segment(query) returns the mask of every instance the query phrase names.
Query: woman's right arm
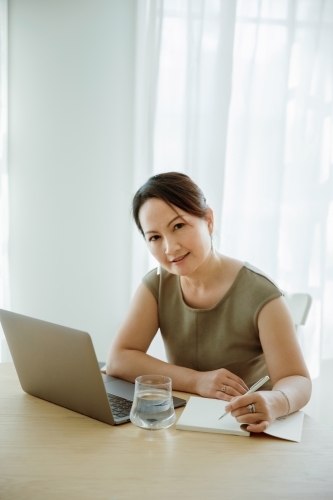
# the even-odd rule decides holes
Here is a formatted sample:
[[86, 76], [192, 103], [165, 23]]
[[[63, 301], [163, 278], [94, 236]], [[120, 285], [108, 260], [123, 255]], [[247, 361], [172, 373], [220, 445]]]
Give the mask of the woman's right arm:
[[[115, 336], [108, 355], [105, 373], [134, 383], [136, 376], [147, 374], [161, 374], [171, 378], [173, 389], [186, 392], [200, 394], [201, 396], [222, 399], [229, 401], [233, 396], [245, 394], [247, 387], [241, 379], [227, 370], [222, 369], [206, 372], [200, 372], [187, 368], [170, 364], [146, 354], [151, 343], [159, 328], [157, 303], [155, 298], [145, 285], [141, 283], [134, 296], [128, 314]], [[221, 391], [224, 386], [228, 387], [227, 393]]]
[[157, 303], [155, 298], [145, 285], [141, 284], [138, 288], [134, 296], [127, 315], [124, 321], [114, 337], [108, 356], [106, 367], [106, 373], [128, 381], [133, 382], [137, 376], [145, 374], [159, 374], [169, 376], [172, 380], [174, 389], [189, 392], [194, 392], [194, 387], [195, 371], [167, 363], [151, 356], [146, 353], [151, 343], [159, 328]]

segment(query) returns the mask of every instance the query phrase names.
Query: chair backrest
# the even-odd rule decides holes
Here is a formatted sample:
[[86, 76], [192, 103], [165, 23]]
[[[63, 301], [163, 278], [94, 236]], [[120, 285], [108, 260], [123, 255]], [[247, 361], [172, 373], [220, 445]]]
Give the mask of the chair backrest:
[[305, 324], [312, 302], [312, 298], [309, 294], [305, 293], [285, 293], [284, 297], [289, 308], [293, 321], [296, 326]]

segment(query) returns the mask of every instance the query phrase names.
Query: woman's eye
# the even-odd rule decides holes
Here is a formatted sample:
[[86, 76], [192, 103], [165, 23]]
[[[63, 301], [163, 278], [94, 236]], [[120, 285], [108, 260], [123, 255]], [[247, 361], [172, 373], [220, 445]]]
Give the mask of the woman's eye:
[[179, 223], [174, 226], [174, 230], [178, 230], [182, 228], [185, 224], [183, 223]]
[[152, 241], [156, 241], [161, 237], [157, 235], [153, 235], [149, 240], [150, 242]]

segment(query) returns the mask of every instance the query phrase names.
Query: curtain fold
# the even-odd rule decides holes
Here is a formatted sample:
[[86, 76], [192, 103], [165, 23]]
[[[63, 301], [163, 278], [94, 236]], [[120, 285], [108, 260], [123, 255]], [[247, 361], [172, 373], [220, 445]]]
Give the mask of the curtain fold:
[[[8, 252], [9, 216], [8, 212], [9, 208], [8, 195], [8, 167], [7, 163], [8, 159], [7, 149], [8, 135], [8, 30], [7, 26], [8, 20], [8, 9], [7, 0], [0, 0], [0, 308], [9, 308], [9, 275]], [[9, 361], [9, 353], [0, 324], [0, 361]]]
[[333, 336], [332, 319], [326, 304], [333, 301], [331, 276], [332, 270], [332, 251], [329, 246], [332, 239], [333, 221], [330, 212], [333, 197], [332, 170], [332, 117], [333, 70], [332, 59], [333, 27], [333, 2], [329, 0], [303, 2], [290, 0], [283, 2], [239, 2], [236, 25], [232, 98], [229, 117], [226, 178], [222, 214], [221, 234], [225, 240], [222, 250], [243, 260], [247, 259], [268, 273], [288, 292], [309, 292], [314, 299], [307, 325], [300, 330], [300, 341], [313, 378], [319, 374], [320, 359], [333, 357], [332, 340]]
[[[300, 341], [313, 377], [318, 376], [321, 358], [333, 358], [333, 320], [331, 310], [333, 299], [333, 60], [333, 0], [282, 0], [274, 2], [265, 0], [224, 1], [220, 0], [164, 0], [163, 9], [149, 12], [161, 29], [153, 40], [155, 48], [145, 46], [146, 54], [151, 50], [155, 56], [150, 59], [155, 71], [148, 71], [145, 65], [138, 65], [137, 72], [149, 94], [149, 107], [144, 112], [148, 122], [140, 121], [144, 128], [140, 136], [147, 148], [145, 168], [139, 170], [143, 182], [152, 173], [174, 170], [186, 172], [200, 185], [215, 212], [216, 222], [215, 240], [221, 252], [252, 263], [266, 272], [287, 292], [309, 292], [314, 299], [307, 325], [300, 330]], [[142, 256], [141, 277], [152, 263]]]
[[[133, 193], [153, 174], [155, 122], [159, 67], [160, 52], [163, 16], [163, 0], [138, 0], [136, 5], [137, 11], [136, 34], [136, 57], [135, 80], [135, 105], [134, 128], [134, 148]], [[133, 293], [151, 264], [142, 236], [135, 227], [132, 233], [132, 281], [131, 288]]]
[[[207, 195], [209, 204], [215, 209], [216, 227], [220, 226], [223, 187], [224, 183], [228, 116], [230, 103], [236, 8], [236, 2], [219, 2], [208, 0], [174, 1], [166, 0], [164, 4], [164, 15], [159, 74], [155, 128], [154, 155], [154, 173], [171, 170], [183, 171], [192, 177], [200, 186]], [[218, 232], [214, 237], [218, 240]]]

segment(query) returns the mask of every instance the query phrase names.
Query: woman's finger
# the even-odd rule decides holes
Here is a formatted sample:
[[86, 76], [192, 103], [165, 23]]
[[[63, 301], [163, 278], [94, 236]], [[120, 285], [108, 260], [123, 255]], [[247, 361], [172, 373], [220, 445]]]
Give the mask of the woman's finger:
[[259, 392], [255, 392], [257, 393], [252, 393], [235, 397], [229, 406], [228, 411], [233, 411], [237, 409], [242, 407], [246, 407], [252, 404], [254, 404], [256, 409], [261, 409], [261, 410], [266, 407], [265, 402], [261, 393]]
[[228, 395], [228, 396], [235, 397], [242, 395], [243, 395], [243, 391], [242, 393], [238, 392], [241, 390], [242, 391], [244, 390], [239, 386], [236, 388], [230, 385], [226, 385], [230, 382], [228, 380], [226, 383], [222, 383], [219, 388], [219, 383], [217, 389], [224, 393]]
[[249, 424], [246, 429], [247, 430], [250, 432], [252, 432], [259, 433], [265, 431], [269, 426], [269, 422], [265, 420], [263, 420], [256, 423], [250, 424]]
[[218, 399], [223, 400], [229, 402], [231, 401], [232, 397], [225, 392], [220, 391], [216, 391], [215, 398]]
[[229, 388], [233, 389], [232, 395], [235, 396], [244, 395], [247, 393], [247, 389], [245, 389], [242, 385], [237, 382], [233, 380], [228, 378], [226, 382], [226, 384]]
[[[244, 381], [241, 378], [229, 371], [224, 369], [225, 374], [228, 380], [229, 385], [233, 386], [234, 388], [241, 387], [246, 393], [248, 390], [248, 388]], [[239, 392], [244, 393], [244, 392], [239, 391]]]
[[235, 417], [237, 421], [238, 422], [242, 424], [246, 423], [247, 424], [252, 424], [266, 419], [267, 415], [264, 414], [259, 412], [253, 413], [249, 412], [247, 409], [242, 411], [240, 410], [231, 413], [231, 415]]

